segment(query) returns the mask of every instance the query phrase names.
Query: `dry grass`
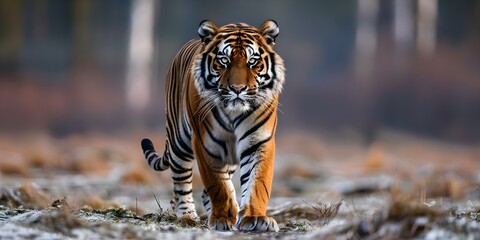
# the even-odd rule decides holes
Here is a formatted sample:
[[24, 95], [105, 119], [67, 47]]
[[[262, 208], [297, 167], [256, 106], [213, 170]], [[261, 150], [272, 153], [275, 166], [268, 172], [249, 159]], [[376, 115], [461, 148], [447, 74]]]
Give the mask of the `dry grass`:
[[140, 185], [150, 185], [150, 186], [154, 185], [156, 181], [155, 180], [152, 174], [153, 171], [147, 166], [145, 165], [147, 164], [143, 165], [136, 164], [135, 166], [131, 167], [128, 171], [123, 174], [121, 178], [121, 182], [129, 184]]
[[454, 171], [450, 171], [432, 170], [428, 175], [421, 178], [415, 180], [415, 188], [420, 189], [424, 192], [423, 198], [431, 198], [446, 197], [454, 199], [461, 199], [465, 197], [465, 192], [479, 186], [475, 181], [474, 174], [466, 172], [460, 173]]
[[4, 144], [6, 143], [1, 143], [0, 150], [0, 172], [7, 175], [17, 175], [23, 177], [30, 177], [29, 171], [29, 167], [23, 155], [14, 150], [12, 152], [11, 148], [14, 146], [8, 146]]
[[2, 174], [11, 175], [17, 175], [25, 178], [30, 176], [28, 169], [29, 169], [28, 166], [25, 161], [21, 160], [0, 159], [0, 171]]
[[100, 196], [90, 196], [83, 200], [83, 209], [89, 209], [104, 210], [112, 208], [117, 208], [121, 207], [117, 204], [111, 202], [99, 197]]
[[362, 166], [365, 170], [370, 171], [378, 171], [384, 169], [386, 164], [385, 161], [385, 157], [384, 148], [379, 145], [372, 145], [369, 149], [365, 160], [362, 164]]
[[4, 205], [10, 206], [16, 208], [21, 207], [31, 209], [43, 209], [48, 207], [51, 205], [52, 199], [46, 192], [41, 189], [36, 185], [30, 182], [24, 182], [20, 188], [16, 189], [11, 189], [3, 188], [0, 199], [0, 203]]
[[342, 204], [343, 200], [340, 201], [336, 203], [328, 203], [330, 204], [324, 203], [320, 203], [314, 204], [305, 202], [314, 209], [316, 213], [318, 218], [317, 220], [320, 221], [321, 225], [325, 225], [329, 223], [333, 218], [337, 216], [339, 209]]
[[296, 177], [302, 179], [315, 179], [321, 177], [321, 174], [310, 167], [302, 164], [289, 164], [285, 169], [285, 170], [279, 173], [279, 176], [283, 177], [288, 178]]
[[56, 232], [61, 233], [67, 236], [74, 237], [72, 233], [72, 229], [85, 227], [84, 222], [79, 219], [74, 215], [69, 212], [60, 210], [58, 211], [51, 212], [41, 215], [31, 223], [34, 226], [41, 229], [44, 229], [50, 232]]
[[70, 158], [68, 169], [70, 171], [86, 175], [98, 174], [99, 175], [104, 175], [108, 173], [110, 169], [110, 167], [108, 163], [108, 159], [104, 156], [101, 155], [101, 153], [94, 150], [83, 150], [83, 149], [74, 153]]
[[293, 219], [303, 219], [311, 221], [317, 221], [320, 225], [324, 225], [329, 223], [337, 214], [340, 207], [343, 201], [332, 203], [309, 203], [292, 205], [287, 207], [283, 206], [270, 210], [267, 214], [273, 217], [280, 222], [287, 222]]
[[197, 220], [188, 215], [185, 215], [177, 219], [177, 223], [182, 227], [190, 227], [188, 228], [195, 227], [201, 227], [202, 225], [201, 221], [197, 221]]
[[413, 199], [407, 195], [392, 195], [390, 198], [390, 203], [388, 207], [388, 220], [392, 220], [397, 221], [418, 217], [426, 217], [430, 219], [435, 219], [445, 214], [445, 213], [438, 205], [430, 206], [426, 203], [418, 200]]

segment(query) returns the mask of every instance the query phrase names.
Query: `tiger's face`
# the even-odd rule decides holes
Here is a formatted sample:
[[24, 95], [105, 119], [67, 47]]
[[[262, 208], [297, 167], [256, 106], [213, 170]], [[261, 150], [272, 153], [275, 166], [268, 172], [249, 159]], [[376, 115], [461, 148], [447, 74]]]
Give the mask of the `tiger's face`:
[[272, 20], [268, 20], [258, 29], [249, 25], [241, 23], [237, 24], [231, 24], [218, 28], [211, 21], [203, 21], [200, 25], [198, 32], [204, 44], [202, 53], [198, 55], [193, 69], [195, 78], [195, 85], [198, 91], [205, 101], [223, 108], [227, 114], [235, 115], [253, 110], [270, 101], [281, 92], [284, 81], [284, 71], [283, 60], [272, 50], [279, 32], [278, 25]]

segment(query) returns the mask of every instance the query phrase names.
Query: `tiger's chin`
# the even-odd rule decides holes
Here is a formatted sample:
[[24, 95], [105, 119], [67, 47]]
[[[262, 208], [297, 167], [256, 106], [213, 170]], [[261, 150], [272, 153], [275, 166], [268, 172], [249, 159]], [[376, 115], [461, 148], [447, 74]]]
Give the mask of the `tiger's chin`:
[[238, 114], [246, 112], [251, 109], [250, 103], [242, 99], [237, 98], [232, 100], [227, 101], [224, 105], [225, 112], [228, 114]]

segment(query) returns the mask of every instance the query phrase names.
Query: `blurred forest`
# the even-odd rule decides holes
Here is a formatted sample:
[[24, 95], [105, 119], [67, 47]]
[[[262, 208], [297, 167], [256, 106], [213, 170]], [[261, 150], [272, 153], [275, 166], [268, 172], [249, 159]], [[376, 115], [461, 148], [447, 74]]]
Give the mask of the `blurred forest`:
[[57, 136], [93, 131], [120, 131], [137, 128], [164, 128], [164, 76], [175, 54], [186, 41], [195, 37], [199, 21], [209, 18], [219, 25], [235, 22], [245, 22], [258, 27], [265, 19], [275, 19], [281, 28], [276, 50], [285, 60], [287, 68], [287, 82], [281, 101], [279, 133], [289, 130], [304, 130], [312, 132], [357, 133], [367, 142], [372, 141], [380, 129], [390, 129], [445, 140], [467, 143], [480, 142], [480, 1], [415, 0], [276, 1], [212, 1], [94, 0], [0, 0], [0, 131], [27, 131], [46, 130]]

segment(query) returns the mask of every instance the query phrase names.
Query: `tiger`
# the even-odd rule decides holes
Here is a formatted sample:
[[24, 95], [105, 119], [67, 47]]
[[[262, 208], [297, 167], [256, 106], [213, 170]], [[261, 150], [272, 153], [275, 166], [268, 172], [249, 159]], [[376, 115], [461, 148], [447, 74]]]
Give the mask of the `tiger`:
[[[158, 155], [151, 140], [146, 138], [141, 141], [142, 150], [149, 166], [158, 171], [162, 171], [170, 168], [172, 172], [174, 199], [172, 200], [177, 217], [189, 217], [198, 219], [192, 194], [192, 167], [196, 159], [204, 190], [202, 196], [203, 204], [208, 215], [208, 225], [210, 229], [222, 231], [236, 230], [241, 231], [278, 231], [279, 227], [275, 219], [266, 215], [267, 207], [270, 198], [274, 166], [278, 100], [285, 81], [285, 69], [283, 60], [273, 49], [280, 30], [275, 20], [267, 20], [259, 28], [243, 23], [228, 24], [220, 27], [208, 19], [200, 23], [198, 30], [199, 38], [188, 41], [176, 55], [168, 71], [166, 79], [166, 138], [163, 156]], [[238, 165], [240, 168], [241, 199], [239, 204], [236, 199], [235, 190], [231, 179]]]

